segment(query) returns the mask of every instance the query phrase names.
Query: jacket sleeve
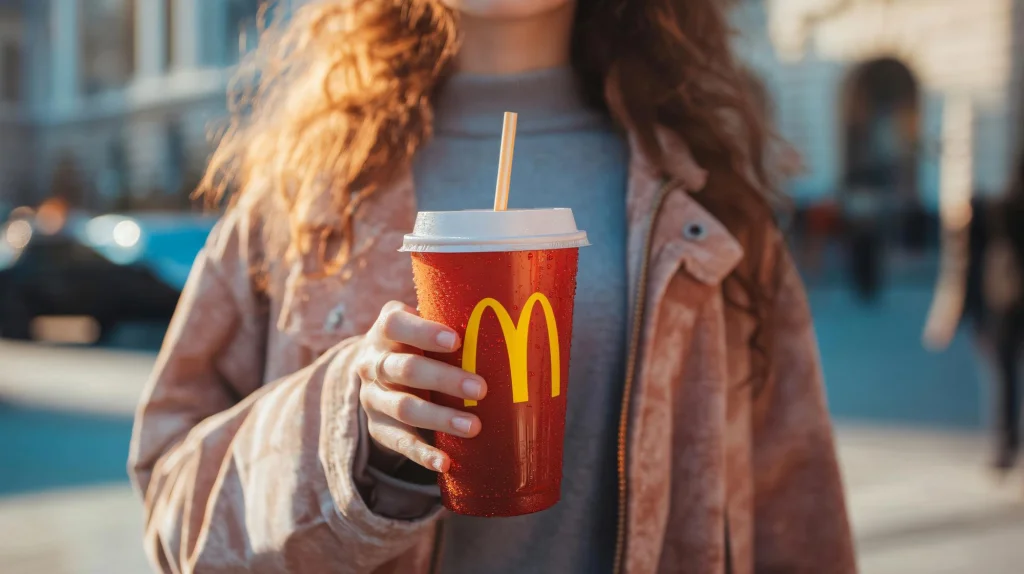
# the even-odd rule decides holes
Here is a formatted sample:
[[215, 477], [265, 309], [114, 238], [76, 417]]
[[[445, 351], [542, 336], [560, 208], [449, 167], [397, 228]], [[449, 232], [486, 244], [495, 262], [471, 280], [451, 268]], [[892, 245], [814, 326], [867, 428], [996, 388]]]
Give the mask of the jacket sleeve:
[[822, 373], [810, 311], [803, 285], [782, 239], [774, 241], [771, 270], [774, 301], [766, 319], [764, 340], [768, 358], [768, 373], [763, 386], [755, 389], [753, 444], [755, 519], [755, 569], [757, 573], [817, 574], [823, 572], [846, 574], [856, 572], [852, 539], [845, 506], [843, 489], [825, 397]]
[[138, 411], [132, 441], [129, 472], [145, 506], [145, 548], [154, 566], [164, 573], [276, 572], [370, 572], [420, 541], [438, 514], [437, 497], [415, 492], [368, 472], [364, 417], [358, 402], [359, 385], [352, 366], [358, 337], [340, 343], [308, 367], [263, 386], [268, 313], [251, 280], [250, 226], [230, 212], [218, 225], [198, 259], [186, 285]]

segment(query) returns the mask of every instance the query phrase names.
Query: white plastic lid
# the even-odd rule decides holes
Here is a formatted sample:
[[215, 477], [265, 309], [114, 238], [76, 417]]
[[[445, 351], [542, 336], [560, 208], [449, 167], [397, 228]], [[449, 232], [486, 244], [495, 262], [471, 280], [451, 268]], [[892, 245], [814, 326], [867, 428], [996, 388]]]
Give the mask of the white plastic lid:
[[504, 211], [478, 210], [418, 212], [413, 233], [405, 235], [401, 252], [488, 252], [575, 248], [589, 245], [586, 233], [577, 229], [571, 209], [565, 208], [510, 210]]

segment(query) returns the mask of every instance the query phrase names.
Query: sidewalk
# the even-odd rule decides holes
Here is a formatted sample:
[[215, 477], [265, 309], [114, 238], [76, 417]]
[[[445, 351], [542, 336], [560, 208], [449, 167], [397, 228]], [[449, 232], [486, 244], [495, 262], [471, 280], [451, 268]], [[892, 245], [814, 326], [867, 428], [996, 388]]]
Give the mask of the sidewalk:
[[[866, 574], [1018, 574], [1024, 570], [1024, 477], [1018, 475], [999, 486], [986, 474], [983, 463], [990, 452], [984, 437], [971, 433], [912, 429], [872, 424], [839, 424], [839, 450], [862, 570]], [[960, 349], [962, 356], [929, 357], [914, 349], [916, 320], [905, 320], [893, 310], [907, 308], [914, 294], [894, 292], [888, 305], [872, 310], [849, 309], [843, 294], [817, 293], [813, 303], [825, 312], [819, 326], [832, 400], [852, 412], [888, 412], [904, 421], [910, 411], [942, 412], [953, 408], [938, 399], [964, 404], [974, 399], [976, 381], [967, 380], [967, 348]], [[51, 492], [0, 499], [0, 571], [4, 574], [144, 574], [149, 572], [140, 547], [141, 518], [139, 506], [126, 483], [101, 487]], [[131, 414], [155, 356], [151, 354], [47, 347], [0, 342], [0, 400], [51, 408], [122, 415]], [[856, 348], [871, 356], [870, 363], [860, 356], [849, 357], [840, 350]], [[931, 423], [960, 419], [950, 414], [931, 419]], [[884, 364], [886, 377], [875, 371]]]
[[923, 431], [843, 426], [839, 434], [839, 449], [862, 570], [866, 574], [926, 573], [931, 574], [1015, 574], [1024, 570], [1024, 478], [1015, 474], [999, 485], [982, 464], [989, 453], [988, 443], [980, 436]]
[[[863, 574], [1020, 574], [1024, 553], [1024, 481], [1017, 477], [999, 488], [986, 476], [979, 462], [986, 450], [980, 437], [905, 430], [843, 426], [840, 431], [840, 455], [847, 483], [850, 506]], [[138, 504], [127, 484], [52, 493], [0, 500], [0, 561], [4, 574], [144, 574], [149, 572], [140, 546], [141, 518]]]
[[0, 340], [0, 400], [27, 405], [114, 415], [133, 414], [140, 394], [153, 368], [155, 357], [153, 353], [74, 347], [54, 347], [43, 345]]

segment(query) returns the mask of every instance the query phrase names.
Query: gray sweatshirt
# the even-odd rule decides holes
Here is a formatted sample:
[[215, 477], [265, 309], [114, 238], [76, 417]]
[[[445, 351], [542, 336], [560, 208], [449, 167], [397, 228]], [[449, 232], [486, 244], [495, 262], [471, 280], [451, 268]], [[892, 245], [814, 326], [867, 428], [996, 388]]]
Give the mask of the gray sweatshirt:
[[437, 101], [434, 139], [417, 155], [413, 169], [419, 210], [450, 210], [492, 207], [503, 111], [519, 113], [509, 208], [571, 207], [580, 228], [587, 231], [592, 245], [581, 250], [567, 397], [568, 402], [561, 501], [551, 509], [531, 515], [509, 518], [474, 518], [454, 515], [446, 519], [442, 573], [524, 573], [595, 574], [612, 571], [616, 521], [616, 434], [624, 373], [627, 316], [625, 191], [629, 147], [604, 114], [588, 108], [579, 96], [571, 69], [562, 68], [511, 76], [455, 76], [446, 83]]

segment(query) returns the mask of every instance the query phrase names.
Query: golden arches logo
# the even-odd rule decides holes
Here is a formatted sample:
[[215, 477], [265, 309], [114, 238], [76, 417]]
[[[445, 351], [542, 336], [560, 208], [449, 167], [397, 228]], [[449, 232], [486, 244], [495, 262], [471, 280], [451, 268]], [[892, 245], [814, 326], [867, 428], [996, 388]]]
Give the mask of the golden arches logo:
[[[518, 321], [514, 324], [510, 315], [504, 306], [494, 298], [485, 298], [478, 303], [472, 312], [468, 323], [463, 347], [462, 366], [467, 372], [476, 373], [477, 351], [480, 325], [484, 312], [488, 309], [493, 310], [498, 320], [506, 345], [509, 361], [512, 383], [513, 403], [527, 402], [529, 397], [528, 388], [528, 343], [530, 322], [534, 305], [539, 303], [544, 311], [551, 359], [551, 397], [560, 395], [560, 357], [557, 324], [550, 302], [543, 294], [537, 292], [530, 296], [524, 306]], [[477, 402], [473, 400], [465, 400], [465, 406], [475, 406]]]

